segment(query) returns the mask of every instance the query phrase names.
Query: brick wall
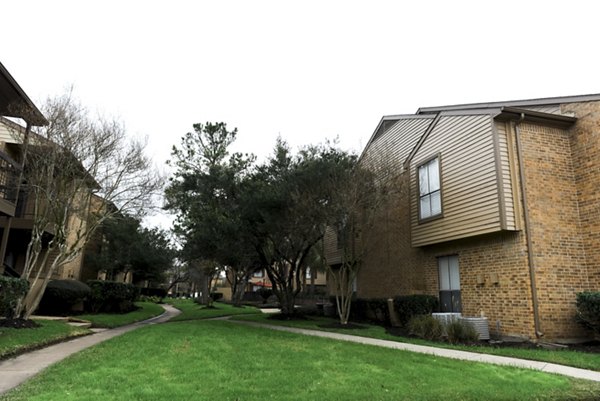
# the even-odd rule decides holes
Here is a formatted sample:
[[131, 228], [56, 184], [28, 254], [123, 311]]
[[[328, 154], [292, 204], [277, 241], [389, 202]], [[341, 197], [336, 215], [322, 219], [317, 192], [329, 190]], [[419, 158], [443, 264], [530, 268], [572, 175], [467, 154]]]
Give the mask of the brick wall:
[[586, 262], [586, 255], [580, 222], [577, 185], [571, 148], [571, 136], [569, 131], [523, 123], [520, 128], [527, 188], [530, 223], [529, 232], [531, 236], [534, 256], [541, 328], [547, 338], [576, 337], [586, 334], [575, 321], [575, 294], [588, 288], [588, 278]]
[[586, 255], [586, 266], [588, 271], [589, 289], [600, 291], [600, 102], [587, 102], [562, 105], [562, 111], [574, 113], [578, 120], [571, 130], [571, 142], [574, 164], [575, 179], [577, 184], [580, 220], [581, 224], [581, 233], [584, 243]]
[[[532, 242], [541, 327], [545, 340], [582, 337], [587, 333], [575, 322], [575, 301], [577, 292], [600, 289], [600, 102], [563, 105], [563, 112], [573, 112], [579, 120], [573, 128], [566, 130], [525, 123], [520, 126], [530, 222], [529, 230]], [[398, 183], [399, 193], [379, 220], [376, 246], [365, 261], [358, 278], [358, 297], [384, 297], [416, 293], [439, 294], [437, 257], [458, 254], [460, 273], [463, 314], [470, 316], [486, 315], [490, 322], [490, 329], [494, 334], [523, 336], [535, 338], [535, 333], [526, 237], [523, 231], [492, 234], [418, 248], [410, 247], [409, 195], [407, 178], [404, 174]]]
[[426, 249], [428, 256], [426, 263], [430, 278], [429, 287], [436, 291], [439, 287], [438, 278], [437, 256], [458, 255], [461, 287], [462, 311], [464, 316], [484, 316], [488, 318], [491, 332], [497, 335], [508, 336], [517, 336], [535, 338], [533, 318], [533, 307], [531, 299], [531, 290], [528, 267], [526, 239], [523, 233], [504, 232], [499, 234], [493, 234], [431, 246]]

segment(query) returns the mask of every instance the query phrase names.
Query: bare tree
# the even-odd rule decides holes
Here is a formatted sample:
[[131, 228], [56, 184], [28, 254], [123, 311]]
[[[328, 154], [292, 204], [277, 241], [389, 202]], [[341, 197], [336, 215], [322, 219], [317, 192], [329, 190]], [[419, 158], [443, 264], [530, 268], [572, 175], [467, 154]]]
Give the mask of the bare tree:
[[381, 217], [385, 212], [390, 194], [393, 180], [385, 163], [367, 163], [363, 160], [343, 177], [337, 177], [329, 182], [335, 194], [334, 204], [336, 205], [328, 230], [336, 237], [339, 250], [341, 254], [341, 260], [339, 264], [330, 264], [327, 258], [329, 252], [322, 247], [322, 260], [335, 295], [337, 312], [342, 325], [347, 325], [350, 315], [352, 297], [357, 276], [365, 257], [374, 250], [379, 240], [378, 234]]
[[[19, 304], [16, 311], [19, 316], [26, 318], [36, 309], [46, 286], [52, 275], [59, 267], [75, 259], [100, 224], [111, 216], [124, 213], [138, 216], [146, 211], [152, 200], [162, 187], [162, 180], [154, 170], [150, 161], [144, 154], [145, 143], [128, 137], [123, 126], [119, 121], [104, 118], [92, 119], [84, 108], [68, 94], [48, 99], [43, 109], [49, 124], [27, 138], [20, 138], [21, 143], [30, 144], [25, 147], [23, 179], [24, 187], [33, 206], [33, 224], [31, 236], [27, 249], [22, 277], [31, 281], [31, 290]], [[49, 239], [45, 233], [52, 233]]]

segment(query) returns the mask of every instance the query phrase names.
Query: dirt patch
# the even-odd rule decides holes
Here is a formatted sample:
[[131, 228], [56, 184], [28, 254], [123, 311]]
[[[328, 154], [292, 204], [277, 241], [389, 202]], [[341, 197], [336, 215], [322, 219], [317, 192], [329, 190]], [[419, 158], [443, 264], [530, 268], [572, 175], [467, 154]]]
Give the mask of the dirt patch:
[[20, 329], [27, 329], [40, 327], [41, 326], [32, 320], [22, 319], [16, 318], [18, 319], [0, 319], [0, 327]]

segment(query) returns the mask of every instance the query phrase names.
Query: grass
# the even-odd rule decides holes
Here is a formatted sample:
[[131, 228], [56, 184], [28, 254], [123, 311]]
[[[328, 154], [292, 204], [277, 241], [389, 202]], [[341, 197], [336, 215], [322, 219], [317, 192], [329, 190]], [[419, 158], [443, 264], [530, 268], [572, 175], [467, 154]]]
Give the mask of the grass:
[[354, 330], [318, 327], [322, 324], [333, 323], [333, 319], [318, 317], [311, 317], [307, 320], [295, 320], [287, 321], [283, 320], [269, 319], [267, 315], [255, 315], [251, 316], [238, 316], [234, 319], [254, 321], [267, 324], [278, 325], [341, 333], [379, 339], [445, 348], [526, 359], [554, 363], [586, 369], [600, 371], [600, 354], [595, 354], [569, 350], [524, 349], [514, 348], [496, 348], [481, 346], [454, 345], [446, 343], [434, 342], [413, 338], [395, 336], [387, 333], [384, 327], [364, 324], [365, 329]]
[[77, 318], [93, 322], [92, 323], [92, 327], [106, 328], [113, 328], [148, 319], [161, 314], [165, 311], [160, 305], [150, 302], [137, 302], [134, 304], [140, 308], [140, 309], [124, 314], [89, 314], [76, 316]]
[[244, 400], [433, 400], [591, 400], [600, 393], [600, 384], [527, 370], [453, 360], [395, 350], [248, 327], [221, 321], [187, 321], [150, 326], [128, 333], [86, 350], [50, 368], [18, 388], [0, 398], [4, 401], [81, 400]]
[[190, 299], [173, 299], [166, 301], [183, 312], [181, 314], [172, 319], [172, 321], [178, 321], [193, 320], [213, 318], [233, 315], [252, 314], [262, 313], [259, 310], [253, 307], [246, 306], [242, 307], [235, 307], [231, 305], [222, 303], [214, 303], [214, 308], [207, 308], [194, 302]]
[[86, 329], [70, 326], [65, 321], [43, 320], [35, 320], [41, 327], [29, 329], [0, 328], [0, 359], [4, 359], [33, 349], [38, 348], [70, 338], [88, 334], [90, 331]]

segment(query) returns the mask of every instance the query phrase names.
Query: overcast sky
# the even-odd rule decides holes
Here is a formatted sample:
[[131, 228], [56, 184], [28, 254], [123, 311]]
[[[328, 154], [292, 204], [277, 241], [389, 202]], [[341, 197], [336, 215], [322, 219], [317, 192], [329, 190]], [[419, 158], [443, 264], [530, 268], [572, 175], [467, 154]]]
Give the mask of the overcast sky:
[[338, 137], [343, 148], [360, 152], [383, 115], [413, 113], [422, 106], [600, 93], [599, 7], [591, 1], [505, 1], [501, 2], [427, 1], [226, 1], [111, 1], [18, 0], [2, 3], [0, 60], [37, 105], [47, 96], [62, 93], [67, 86], [74, 85], [76, 94], [91, 110], [121, 117], [131, 134], [149, 136], [149, 152], [162, 167], [172, 147], [194, 122], [221, 121], [240, 130], [236, 150], [268, 156], [278, 134], [294, 146], [321, 142], [326, 138]]

